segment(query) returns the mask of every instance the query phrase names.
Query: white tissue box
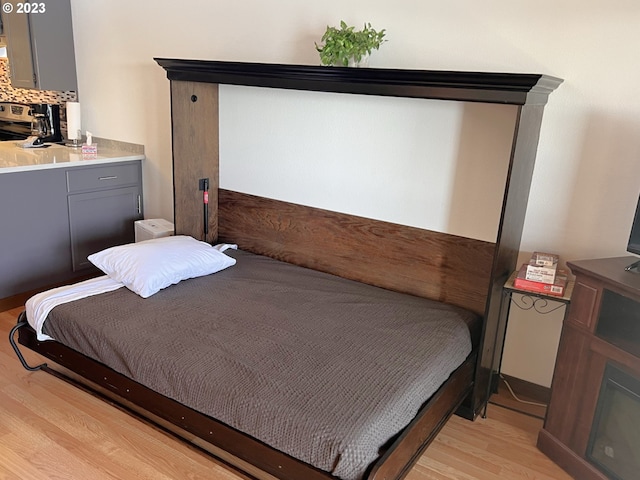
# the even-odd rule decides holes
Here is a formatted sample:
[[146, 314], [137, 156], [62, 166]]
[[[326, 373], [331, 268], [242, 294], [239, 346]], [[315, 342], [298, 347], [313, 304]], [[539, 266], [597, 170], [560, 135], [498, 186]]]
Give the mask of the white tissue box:
[[143, 220], [135, 221], [135, 242], [138, 242], [151, 239], [170, 236], [174, 236], [174, 225], [173, 223], [163, 219], [149, 219], [147, 220]]

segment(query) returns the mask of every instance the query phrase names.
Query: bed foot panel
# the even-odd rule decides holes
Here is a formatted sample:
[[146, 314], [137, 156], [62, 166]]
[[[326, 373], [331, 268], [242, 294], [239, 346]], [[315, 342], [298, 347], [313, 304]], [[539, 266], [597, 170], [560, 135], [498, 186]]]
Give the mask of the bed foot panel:
[[[49, 366], [42, 366], [43, 370], [87, 390], [100, 398], [113, 402], [128, 412], [149, 421], [164, 430], [191, 443], [235, 468], [261, 480], [339, 480], [335, 476], [320, 470], [274, 449], [263, 443], [226, 425], [159, 394], [99, 363], [55, 341], [39, 342], [30, 326], [18, 330], [18, 343], [55, 362]], [[449, 418], [469, 394], [473, 384], [474, 361], [472, 356], [452, 374], [450, 378], [427, 403], [408, 428], [404, 430], [365, 476], [365, 480], [399, 480], [404, 478]]]
[[39, 342], [30, 326], [19, 330], [18, 343], [55, 362], [42, 370], [75, 385], [81, 387], [100, 398], [109, 400], [125, 410], [158, 426], [164, 430], [193, 444], [234, 467], [258, 479], [299, 480], [339, 480], [333, 476], [274, 449], [265, 444], [214, 419], [161, 395], [105, 366], [55, 341]]

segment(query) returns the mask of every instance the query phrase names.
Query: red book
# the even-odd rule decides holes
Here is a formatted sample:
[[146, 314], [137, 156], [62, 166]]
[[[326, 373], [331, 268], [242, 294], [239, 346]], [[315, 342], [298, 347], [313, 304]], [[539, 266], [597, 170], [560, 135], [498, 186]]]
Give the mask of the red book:
[[533, 292], [557, 296], [563, 296], [564, 294], [568, 279], [566, 272], [560, 269], [556, 274], [554, 284], [544, 283], [526, 279], [527, 264], [523, 264], [514, 280], [514, 287], [520, 289]]

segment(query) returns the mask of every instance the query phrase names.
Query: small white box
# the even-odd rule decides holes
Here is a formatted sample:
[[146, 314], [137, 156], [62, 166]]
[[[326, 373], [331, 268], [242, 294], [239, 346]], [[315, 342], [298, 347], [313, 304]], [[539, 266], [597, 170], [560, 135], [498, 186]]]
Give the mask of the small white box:
[[151, 239], [170, 236], [174, 236], [174, 225], [173, 223], [163, 219], [149, 219], [147, 220], [143, 220], [135, 221], [135, 242], [138, 242]]
[[526, 269], [526, 279], [528, 280], [550, 284], [553, 284], [555, 281], [557, 266], [557, 264], [548, 267], [546, 266], [535, 265], [529, 264]]

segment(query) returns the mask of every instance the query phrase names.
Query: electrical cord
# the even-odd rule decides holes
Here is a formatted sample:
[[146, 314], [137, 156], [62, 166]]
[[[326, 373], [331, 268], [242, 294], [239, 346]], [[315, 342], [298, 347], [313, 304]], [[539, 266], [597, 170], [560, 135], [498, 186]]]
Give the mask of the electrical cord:
[[521, 403], [531, 405], [543, 407], [547, 407], [547, 404], [535, 402], [528, 401], [520, 399], [514, 392], [512, 388], [508, 382], [501, 373], [500, 377], [503, 382], [504, 382], [513, 398], [517, 401]]

